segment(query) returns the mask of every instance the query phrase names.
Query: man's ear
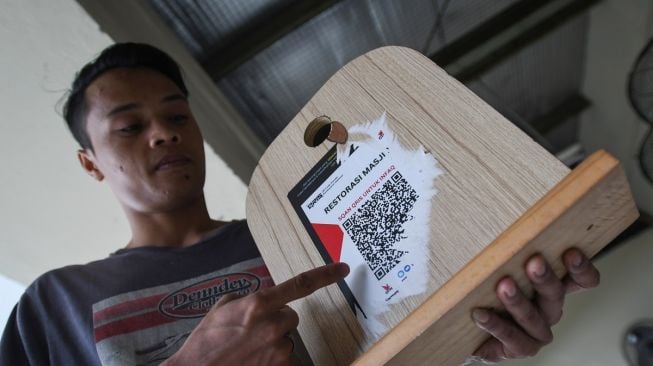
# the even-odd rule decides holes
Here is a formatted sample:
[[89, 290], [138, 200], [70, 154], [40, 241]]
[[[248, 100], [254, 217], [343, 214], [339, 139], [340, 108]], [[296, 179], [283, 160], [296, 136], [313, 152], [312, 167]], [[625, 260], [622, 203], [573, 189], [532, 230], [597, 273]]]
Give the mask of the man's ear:
[[94, 161], [94, 158], [91, 152], [90, 152], [85, 149], [79, 149], [77, 154], [80, 164], [85, 171], [92, 177], [98, 181], [102, 181], [104, 178], [104, 176]]

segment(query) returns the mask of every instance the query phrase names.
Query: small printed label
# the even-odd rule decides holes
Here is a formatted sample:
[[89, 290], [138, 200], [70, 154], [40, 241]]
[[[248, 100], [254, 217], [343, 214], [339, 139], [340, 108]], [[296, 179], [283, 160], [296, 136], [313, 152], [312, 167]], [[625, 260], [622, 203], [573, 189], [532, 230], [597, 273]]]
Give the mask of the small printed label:
[[339, 285], [361, 325], [370, 339], [375, 340], [387, 332], [387, 327], [377, 317], [388, 310], [390, 304], [397, 303], [406, 297], [424, 292], [427, 284], [429, 217], [432, 198], [436, 193], [433, 180], [442, 173], [437, 167], [437, 160], [421, 148], [411, 151], [402, 147], [387, 124], [385, 115], [370, 123], [353, 126], [349, 129], [350, 135], [365, 136], [358, 141], [351, 141], [333, 148], [325, 156], [293, 189], [288, 196], [326, 262], [347, 262], [351, 269], [350, 275]]

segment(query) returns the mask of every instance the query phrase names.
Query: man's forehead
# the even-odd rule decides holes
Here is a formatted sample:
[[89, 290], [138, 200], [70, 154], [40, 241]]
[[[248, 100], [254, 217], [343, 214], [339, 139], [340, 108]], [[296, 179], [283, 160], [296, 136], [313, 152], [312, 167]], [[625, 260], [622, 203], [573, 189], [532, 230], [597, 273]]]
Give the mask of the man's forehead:
[[111, 109], [113, 105], [128, 103], [142, 102], [149, 99], [153, 100], [157, 100], [176, 93], [182, 94], [175, 83], [162, 74], [152, 70], [141, 68], [115, 68], [107, 71], [98, 77], [86, 88], [85, 93], [89, 106], [103, 110]]

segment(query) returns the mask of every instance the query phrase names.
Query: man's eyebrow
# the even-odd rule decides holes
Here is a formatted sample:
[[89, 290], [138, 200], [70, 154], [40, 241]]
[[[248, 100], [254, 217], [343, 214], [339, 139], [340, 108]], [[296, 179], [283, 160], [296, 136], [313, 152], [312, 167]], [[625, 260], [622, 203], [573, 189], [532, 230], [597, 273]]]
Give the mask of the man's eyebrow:
[[[131, 110], [136, 109], [141, 107], [143, 105], [136, 103], [126, 103], [128, 104], [121, 105], [111, 110], [106, 116], [108, 118], [120, 113]], [[173, 101], [180, 100], [187, 101], [187, 97], [181, 94], [176, 93], [167, 96], [162, 99], [161, 103], [171, 102]]]
[[134, 109], [140, 108], [141, 106], [140, 104], [134, 103], [126, 103], [128, 104], [124, 104], [112, 109], [106, 116], [108, 118], [120, 113]]
[[177, 94], [172, 94], [165, 97], [161, 100], [161, 103], [163, 103], [180, 100], [187, 101], [187, 97], [181, 94], [175, 93]]

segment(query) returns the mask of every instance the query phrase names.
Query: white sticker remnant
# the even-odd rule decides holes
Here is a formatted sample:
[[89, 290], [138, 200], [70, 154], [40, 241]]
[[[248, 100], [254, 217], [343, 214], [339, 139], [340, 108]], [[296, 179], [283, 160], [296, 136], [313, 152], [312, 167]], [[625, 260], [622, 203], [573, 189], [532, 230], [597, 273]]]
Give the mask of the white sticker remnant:
[[399, 302], [406, 297], [423, 293], [427, 288], [429, 251], [428, 246], [431, 203], [437, 192], [434, 186], [435, 179], [442, 173], [434, 156], [424, 151], [423, 146], [413, 151], [402, 147], [387, 123], [385, 112], [380, 118], [372, 122], [353, 126], [348, 129], [350, 140], [345, 144], [338, 145], [337, 152], [338, 164], [322, 183], [312, 188], [301, 202], [301, 208], [312, 228], [331, 260], [348, 263], [352, 271], [345, 280], [358, 319], [369, 338], [374, 341], [387, 332], [387, 328], [377, 317], [389, 310], [389, 305]]

